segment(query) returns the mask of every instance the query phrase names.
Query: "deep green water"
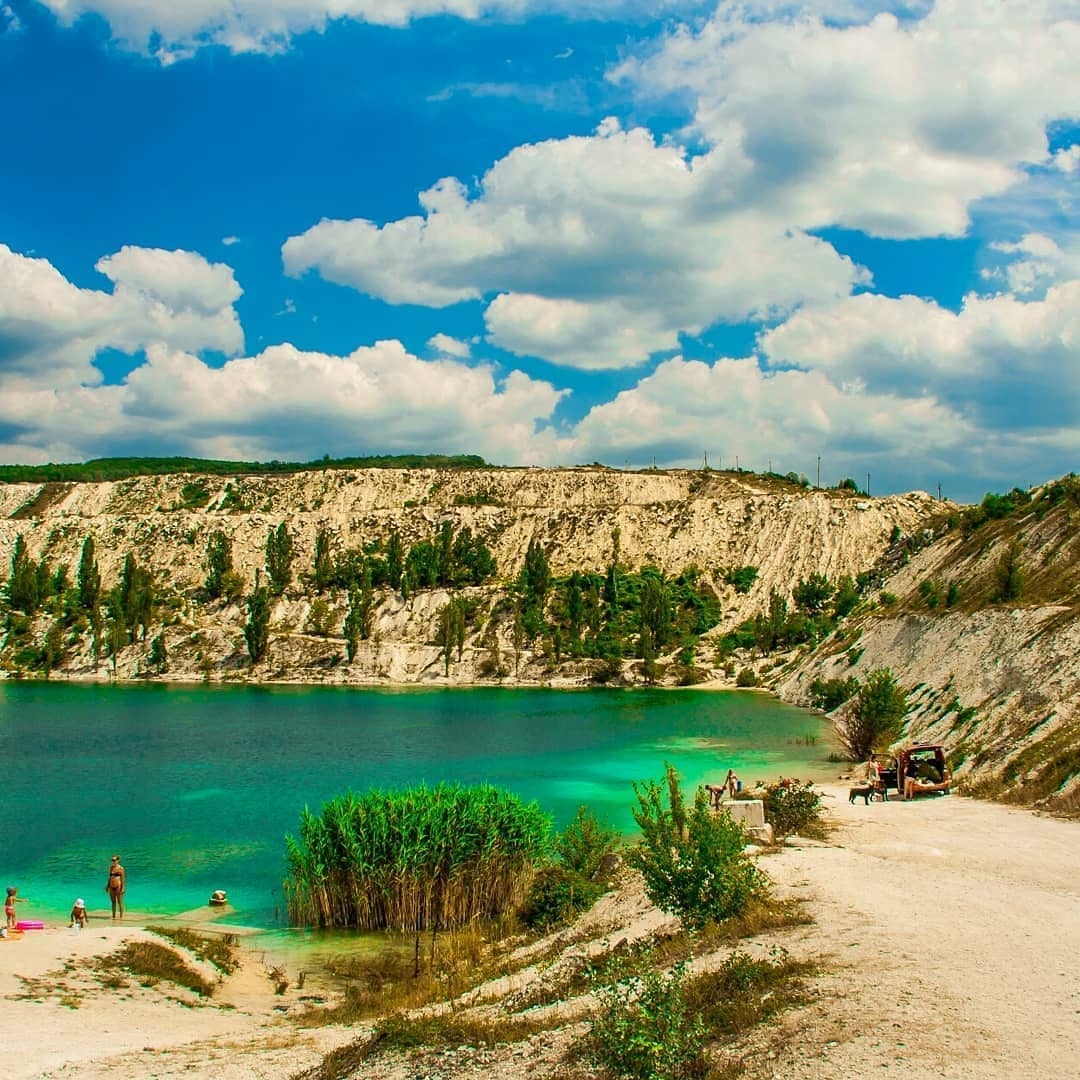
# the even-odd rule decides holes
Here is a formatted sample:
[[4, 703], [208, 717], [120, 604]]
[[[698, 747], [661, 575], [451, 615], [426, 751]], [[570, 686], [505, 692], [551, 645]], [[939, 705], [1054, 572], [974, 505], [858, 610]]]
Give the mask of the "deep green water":
[[825, 759], [832, 746], [823, 717], [751, 692], [471, 689], [386, 691], [379, 689], [0, 683], [1, 885], [14, 884], [31, 902], [20, 906], [21, 918], [65, 916], [76, 896], [84, 896], [92, 913], [106, 905], [104, 885], [110, 853], [118, 851], [129, 874], [128, 906], [137, 913], [177, 913], [204, 906], [212, 889], [225, 888], [235, 908], [229, 920], [269, 928], [283, 923], [284, 834], [296, 830], [303, 806], [314, 808], [346, 790], [450, 781], [496, 783], [538, 802], [561, 827], [583, 802], [611, 824], [632, 832], [633, 781], [662, 776], [665, 760], [674, 763], [689, 785], [722, 779], [730, 766], [747, 782], [785, 775], [822, 778], [830, 771]]

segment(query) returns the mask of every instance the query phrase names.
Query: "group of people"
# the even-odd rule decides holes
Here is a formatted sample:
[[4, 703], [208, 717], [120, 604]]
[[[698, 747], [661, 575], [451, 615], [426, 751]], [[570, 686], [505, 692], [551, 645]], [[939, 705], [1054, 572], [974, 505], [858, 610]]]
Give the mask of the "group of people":
[[742, 783], [732, 769], [729, 769], [724, 781], [721, 785], [705, 784], [705, 789], [709, 796], [711, 806], [716, 809], [725, 797], [734, 798], [742, 789]]
[[[114, 854], [111, 858], [105, 889], [110, 899], [113, 919], [124, 916], [124, 896], [126, 892], [126, 871], [120, 861], [119, 855]], [[5, 915], [5, 931], [17, 929], [16, 906], [18, 902], [26, 902], [26, 898], [18, 896], [17, 886], [7, 886], [4, 911]], [[69, 916], [69, 926], [83, 928], [87, 925], [88, 913], [84, 899], [80, 897], [75, 900]]]

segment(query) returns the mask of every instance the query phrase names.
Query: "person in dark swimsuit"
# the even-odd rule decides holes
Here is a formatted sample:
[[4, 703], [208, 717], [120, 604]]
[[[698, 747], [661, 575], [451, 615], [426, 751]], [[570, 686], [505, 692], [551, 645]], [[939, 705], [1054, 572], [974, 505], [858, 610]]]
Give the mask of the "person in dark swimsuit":
[[119, 860], [119, 855], [113, 854], [105, 889], [109, 895], [112, 907], [112, 917], [116, 919], [118, 912], [121, 919], [124, 915], [124, 904], [123, 897], [126, 890], [126, 872]]

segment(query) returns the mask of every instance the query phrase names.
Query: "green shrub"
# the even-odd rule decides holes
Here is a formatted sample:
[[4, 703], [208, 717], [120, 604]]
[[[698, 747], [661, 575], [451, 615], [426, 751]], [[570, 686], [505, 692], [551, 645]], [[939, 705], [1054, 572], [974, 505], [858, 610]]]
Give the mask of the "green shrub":
[[770, 822], [777, 836], [782, 837], [799, 833], [816, 823], [820, 815], [820, 796], [810, 783], [802, 784], [792, 779], [768, 785], [762, 797], [766, 821]]
[[622, 964], [610, 965], [603, 979], [593, 986], [600, 1007], [591, 1023], [586, 1052], [590, 1063], [617, 1076], [645, 1080], [670, 1080], [702, 1074], [702, 1052], [706, 1033], [704, 1023], [686, 1002], [686, 962], [679, 962], [668, 975], [649, 966]]
[[810, 685], [810, 698], [813, 706], [830, 713], [850, 698], [858, 691], [860, 684], [857, 678], [852, 676], [846, 679], [832, 678], [827, 680], [815, 679]]
[[211, 495], [204, 480], [201, 479], [185, 483], [182, 487], [180, 493], [180, 505], [182, 509], [196, 509], [204, 507], [209, 503]]
[[605, 891], [604, 885], [593, 881], [579, 873], [562, 866], [551, 866], [543, 869], [536, 876], [521, 912], [522, 921], [531, 928], [545, 931], [572, 921], [582, 912], [588, 910]]
[[838, 731], [841, 741], [853, 760], [863, 761], [876, 751], [884, 750], [899, 738], [908, 708], [906, 694], [898, 685], [891, 671], [885, 667], [871, 672], [859, 690], [852, 707], [839, 723]]
[[738, 673], [736, 680], [736, 686], [740, 688], [750, 688], [758, 686], [758, 680], [753, 668], [748, 666], [741, 669]]
[[896, 595], [887, 591], [883, 591], [879, 593], [879, 601], [882, 606], [887, 607], [893, 606], [899, 601]]
[[599, 872], [606, 856], [613, 854], [621, 843], [621, 834], [615, 829], [603, 823], [586, 806], [579, 806], [574, 818], [555, 839], [555, 851], [560, 864], [568, 870], [589, 879], [594, 878]]
[[758, 573], [758, 566], [744, 566], [736, 568], [730, 568], [723, 573], [723, 580], [730, 585], [740, 594], [748, 593], [756, 580]]
[[726, 813], [712, 813], [703, 787], [697, 790], [691, 809], [686, 809], [675, 769], [667, 764], [665, 784], [652, 780], [633, 786], [639, 806], [632, 812], [643, 836], [628, 855], [628, 863], [642, 872], [649, 897], [660, 909], [680, 916], [685, 926], [696, 928], [740, 914], [752, 900], [767, 893], [768, 880], [744, 849], [746, 840], [743, 828]]

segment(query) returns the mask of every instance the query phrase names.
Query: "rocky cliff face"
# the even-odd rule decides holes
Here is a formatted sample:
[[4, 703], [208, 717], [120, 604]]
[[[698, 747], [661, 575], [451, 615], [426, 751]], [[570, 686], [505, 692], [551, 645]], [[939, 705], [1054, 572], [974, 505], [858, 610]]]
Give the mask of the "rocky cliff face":
[[[372, 634], [351, 664], [342, 664], [345, 596], [330, 594], [330, 636], [304, 633], [315, 593], [302, 580], [311, 572], [316, 533], [326, 529], [337, 552], [383, 542], [396, 530], [406, 547], [431, 537], [446, 520], [484, 538], [497, 562], [496, 584], [471, 590], [489, 608], [519, 572], [530, 540], [541, 543], [556, 576], [580, 569], [603, 573], [614, 558], [630, 569], [652, 564], [670, 576], [696, 565], [723, 601], [723, 629], [760, 610], [772, 587], [785, 591], [811, 572], [858, 575], [877, 562], [894, 530], [916, 530], [935, 505], [925, 494], [871, 500], [837, 492], [812, 491], [750, 474], [681, 471], [632, 473], [589, 467], [583, 469], [401, 470], [330, 471], [236, 478], [165, 476], [92, 484], [13, 484], [0, 487], [0, 565], [9, 565], [16, 537], [22, 535], [32, 558], [68, 567], [73, 580], [84, 540], [93, 536], [105, 588], [116, 581], [128, 552], [152, 571], [167, 600], [162, 616], [171, 678], [227, 678], [351, 682], [478, 681], [490, 649], [481, 645], [478, 625], [446, 674], [435, 641], [438, 614], [449, 598], [445, 590], [420, 591], [406, 600], [389, 588], [380, 593]], [[230, 537], [235, 567], [249, 585], [264, 564], [267, 532], [284, 521], [294, 539], [296, 585], [275, 603], [269, 659], [252, 669], [244, 657], [242, 604], [200, 604], [207, 540], [216, 529]], [[510, 681], [584, 681], [589, 675], [581, 665], [552, 666], [527, 648], [514, 650], [508, 627], [501, 627], [499, 646], [515, 662], [498, 665]], [[85, 642], [75, 644], [56, 671], [66, 676], [108, 677], [112, 663], [93, 659]], [[726, 567], [758, 566], [758, 580], [742, 595], [721, 580]], [[130, 678], [145, 670], [145, 643], [122, 651], [115, 673]], [[703, 644], [699, 658], [712, 670], [708, 646]]]
[[[1080, 508], [1068, 498], [1044, 513], [1037, 500], [1032, 509], [966, 532], [962, 526], [942, 531], [942, 520], [937, 521], [938, 536], [885, 578], [875, 606], [856, 613], [835, 638], [786, 667], [774, 683], [778, 695], [806, 704], [813, 679], [859, 677], [876, 668], [888, 666], [909, 694], [908, 739], [946, 744], [958, 777], [976, 790], [1073, 814], [1080, 810]], [[1002, 561], [1011, 549], [1018, 559], [1017, 597], [1000, 601]]]
[[[816, 572], [836, 579], [874, 572], [876, 585], [837, 637], [783, 658], [742, 653], [737, 659], [788, 700], [806, 703], [813, 678], [856, 675], [888, 665], [914, 697], [910, 734], [949, 742], [967, 774], [984, 777], [1004, 762], [1025, 762], [1024, 747], [1056, 745], [1075, 731], [1080, 635], [1075, 596], [1053, 588], [1060, 566], [1074, 557], [1068, 520], [1040, 522], [1026, 536], [1029, 569], [1043, 584], [1024, 605], [992, 606], [984, 595], [1005, 534], [971, 544], [954, 532], [929, 543], [949, 507], [920, 492], [880, 499], [812, 489], [753, 474], [706, 471], [623, 471], [591, 469], [359, 470], [232, 478], [179, 475], [90, 484], [12, 484], [0, 486], [0, 566], [8, 568], [19, 535], [33, 559], [66, 566], [73, 582], [84, 540], [93, 537], [105, 589], [115, 584], [128, 552], [152, 572], [161, 599], [148, 637], [96, 658], [87, 632], [69, 634], [52, 675], [76, 678], [146, 678], [150, 639], [160, 635], [169, 659], [164, 679], [357, 683], [583, 683], [595, 678], [595, 663], [554, 657], [537, 642], [523, 642], [505, 615], [509, 585], [517, 578], [531, 540], [543, 546], [553, 574], [606, 570], [613, 560], [634, 571], [650, 564], [671, 577], [693, 566], [720, 602], [721, 618], [693, 647], [693, 665], [710, 686], [733, 686], [732, 666], [717, 659], [718, 637], [764, 609], [772, 589], [788, 597], [796, 583]], [[406, 546], [432, 538], [445, 521], [483, 538], [498, 565], [492, 582], [460, 590], [474, 610], [460, 650], [447, 657], [437, 641], [440, 616], [452, 594], [443, 589], [416, 591], [406, 599], [390, 588], [378, 590], [371, 633], [348, 662], [342, 628], [348, 600], [341, 589], [325, 593], [326, 625], [316, 634], [309, 625], [316, 596], [310, 581], [317, 532], [328, 532], [335, 554], [382, 545], [395, 530]], [[208, 536], [218, 529], [231, 540], [233, 561], [248, 590], [264, 566], [267, 533], [285, 521], [295, 543], [294, 583], [273, 605], [269, 653], [253, 666], [242, 633], [247, 616], [243, 600], [206, 602], [202, 596]], [[961, 604], [930, 610], [920, 590], [923, 581], [966, 581]], [[759, 570], [745, 594], [724, 581], [725, 571], [745, 565]], [[19, 654], [10, 631], [0, 654], [6, 673], [19, 674]], [[22, 640], [42, 640], [55, 616], [38, 613]], [[896, 536], [925, 538], [913, 555], [897, 563]], [[624, 682], [644, 681], [642, 664], [627, 661], [616, 676]], [[674, 681], [676, 667], [660, 659], [658, 680]], [[891, 606], [875, 597], [895, 593]]]

